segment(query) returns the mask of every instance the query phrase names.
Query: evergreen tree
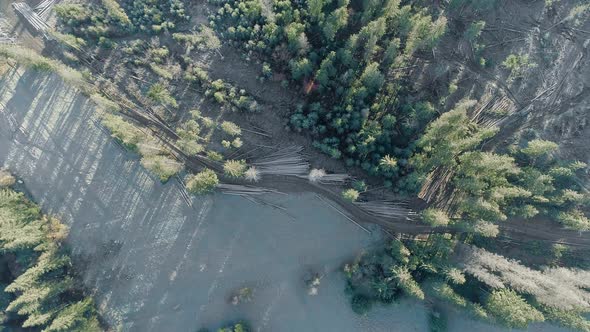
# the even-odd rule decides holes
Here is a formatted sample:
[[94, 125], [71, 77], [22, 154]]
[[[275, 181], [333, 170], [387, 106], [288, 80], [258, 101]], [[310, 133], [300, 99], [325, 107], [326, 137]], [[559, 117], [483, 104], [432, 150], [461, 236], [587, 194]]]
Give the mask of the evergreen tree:
[[514, 291], [507, 289], [501, 289], [493, 292], [486, 301], [486, 309], [491, 314], [500, 322], [508, 327], [515, 328], [525, 328], [532, 322], [540, 322], [544, 321], [544, 317], [542, 313], [530, 305], [520, 296]]

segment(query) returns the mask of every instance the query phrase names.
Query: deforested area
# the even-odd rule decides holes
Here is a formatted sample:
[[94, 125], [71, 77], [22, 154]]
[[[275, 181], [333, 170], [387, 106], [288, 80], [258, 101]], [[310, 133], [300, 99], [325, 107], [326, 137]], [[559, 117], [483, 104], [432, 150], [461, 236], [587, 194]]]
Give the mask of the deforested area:
[[[326, 330], [353, 331], [483, 331], [513, 329], [590, 331], [590, 259], [590, 195], [589, 191], [590, 133], [590, 4], [583, 0], [165, 0], [104, 0], [0, 1], [0, 166], [10, 168], [42, 208], [65, 219], [52, 246], [72, 248], [66, 264], [57, 267], [68, 285], [54, 297], [51, 281], [5, 288], [6, 298], [43, 290], [51, 300], [29, 295], [40, 304], [7, 304], [5, 323], [11, 328], [36, 326], [41, 330], [72, 330], [81, 326], [108, 331], [183, 330], [256, 331]], [[12, 232], [6, 223], [0, 230], [23, 242], [33, 234]]]

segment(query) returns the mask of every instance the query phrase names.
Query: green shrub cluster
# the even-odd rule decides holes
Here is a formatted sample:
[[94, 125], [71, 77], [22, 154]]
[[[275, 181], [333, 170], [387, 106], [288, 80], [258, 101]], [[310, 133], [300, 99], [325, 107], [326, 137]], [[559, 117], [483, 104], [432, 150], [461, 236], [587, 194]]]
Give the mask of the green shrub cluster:
[[206, 169], [194, 175], [188, 177], [186, 185], [189, 192], [199, 194], [204, 194], [213, 191], [215, 187], [219, 184], [218, 178], [215, 172], [209, 169]]

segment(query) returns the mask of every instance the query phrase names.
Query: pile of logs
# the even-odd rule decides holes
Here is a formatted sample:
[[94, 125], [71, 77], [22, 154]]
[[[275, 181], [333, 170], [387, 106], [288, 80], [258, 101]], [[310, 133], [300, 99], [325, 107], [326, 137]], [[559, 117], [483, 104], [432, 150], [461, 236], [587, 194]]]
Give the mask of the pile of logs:
[[404, 218], [407, 220], [415, 220], [418, 216], [416, 212], [409, 208], [407, 204], [403, 202], [387, 201], [371, 201], [367, 202], [360, 202], [354, 203], [368, 213], [375, 216], [383, 218], [392, 218], [397, 219]]
[[256, 195], [269, 194], [273, 193], [276, 194], [283, 194], [280, 192], [272, 189], [254, 186], [245, 185], [229, 184], [225, 184], [221, 183], [216, 186], [222, 193], [231, 195], [244, 196]]
[[51, 9], [53, 6], [57, 1], [58, 0], [44, 0], [35, 7], [34, 10], [37, 14], [37, 15], [45, 20], [48, 19]]
[[346, 183], [350, 180], [350, 175], [343, 173], [336, 173], [330, 174], [326, 173], [324, 169], [312, 169], [307, 176], [298, 176], [301, 178], [308, 178], [309, 182], [314, 183], [334, 185], [342, 185]]
[[259, 171], [260, 175], [273, 175], [296, 176], [307, 175], [309, 168], [309, 164], [301, 154], [303, 148], [299, 146], [293, 146], [282, 149], [267, 156], [256, 160], [251, 163]]
[[17, 2], [12, 4], [13, 8], [22, 15], [23, 18], [37, 31], [46, 35], [46, 31], [49, 31], [49, 26], [44, 19], [37, 14], [27, 3], [21, 2]]
[[5, 20], [0, 18], [0, 45], [5, 44], [15, 44], [17, 43], [17, 39], [13, 37], [12, 37], [5, 31], [8, 31], [8, 25]]

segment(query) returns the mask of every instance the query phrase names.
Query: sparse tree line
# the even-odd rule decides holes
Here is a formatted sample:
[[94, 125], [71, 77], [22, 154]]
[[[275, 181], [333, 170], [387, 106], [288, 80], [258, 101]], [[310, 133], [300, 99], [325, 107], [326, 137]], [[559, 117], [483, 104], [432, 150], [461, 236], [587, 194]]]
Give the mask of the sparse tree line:
[[0, 241], [2, 273], [0, 301], [0, 328], [33, 328], [44, 331], [104, 331], [99, 322], [94, 302], [76, 278], [67, 249], [62, 245], [68, 233], [68, 227], [55, 218], [42, 214], [38, 206], [26, 198], [24, 194], [11, 188], [15, 183], [14, 177], [4, 170], [0, 170]]

